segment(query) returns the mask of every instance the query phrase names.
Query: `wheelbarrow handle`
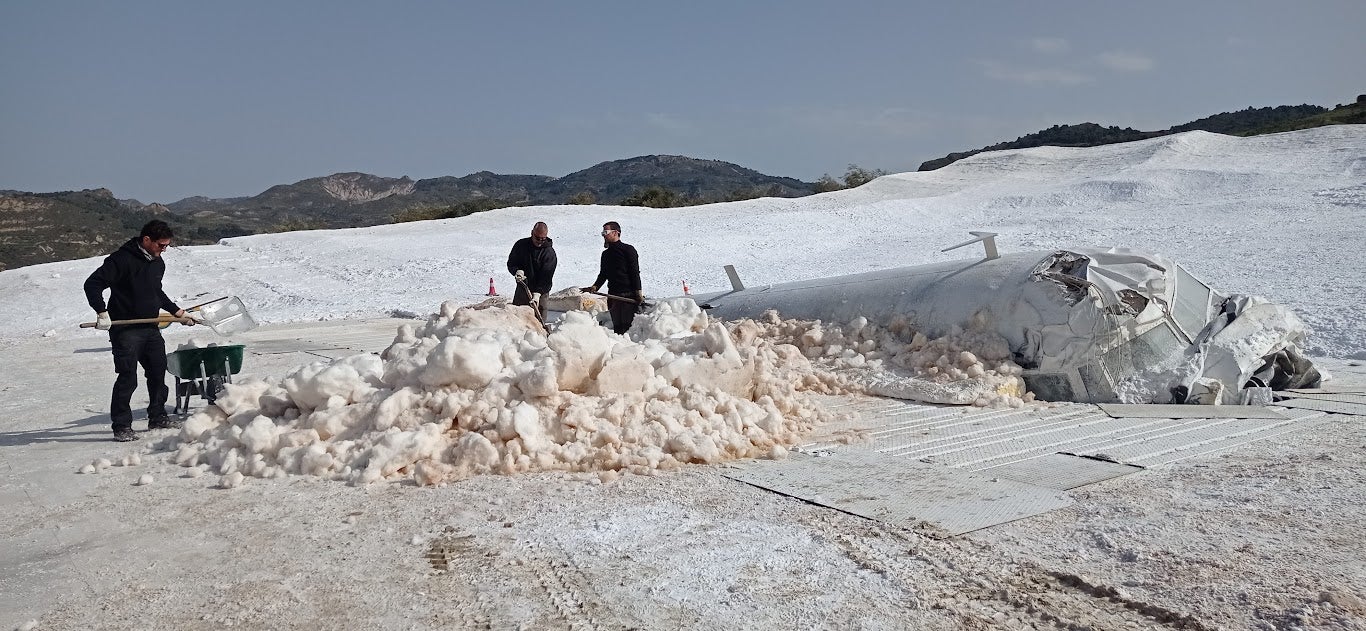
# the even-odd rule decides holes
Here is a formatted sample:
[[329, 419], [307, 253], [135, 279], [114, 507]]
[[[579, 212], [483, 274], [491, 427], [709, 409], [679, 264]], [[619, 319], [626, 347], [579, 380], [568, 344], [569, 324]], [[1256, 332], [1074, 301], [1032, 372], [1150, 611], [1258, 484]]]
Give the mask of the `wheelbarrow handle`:
[[[187, 317], [177, 318], [173, 316], [168, 317], [150, 318], [119, 320], [110, 321], [111, 326], [121, 325], [144, 324], [153, 324], [172, 323], [189, 324], [195, 321], [191, 318]], [[79, 323], [80, 328], [93, 328], [97, 326], [96, 322]]]

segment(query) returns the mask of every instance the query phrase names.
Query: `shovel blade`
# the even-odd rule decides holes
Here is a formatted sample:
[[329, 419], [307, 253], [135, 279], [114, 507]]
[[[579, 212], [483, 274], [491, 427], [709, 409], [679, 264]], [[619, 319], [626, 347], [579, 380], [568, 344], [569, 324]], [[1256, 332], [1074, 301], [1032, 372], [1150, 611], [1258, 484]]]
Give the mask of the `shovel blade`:
[[245, 306], [238, 297], [233, 296], [227, 300], [203, 306], [199, 311], [203, 318], [203, 322], [218, 334], [226, 336], [251, 330], [257, 327], [257, 323], [247, 311]]

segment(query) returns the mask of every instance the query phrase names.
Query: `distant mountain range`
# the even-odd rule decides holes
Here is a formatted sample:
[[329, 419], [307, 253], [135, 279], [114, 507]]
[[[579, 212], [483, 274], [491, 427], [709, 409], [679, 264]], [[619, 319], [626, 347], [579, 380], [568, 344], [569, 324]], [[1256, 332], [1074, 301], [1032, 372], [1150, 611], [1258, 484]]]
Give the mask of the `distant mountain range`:
[[504, 175], [483, 171], [461, 177], [446, 176], [428, 179], [392, 178], [360, 173], [341, 173], [273, 187], [254, 197], [221, 199], [192, 197], [165, 205], [174, 214], [203, 221], [251, 225], [300, 223], [329, 228], [372, 225], [392, 222], [398, 213], [424, 208], [436, 209], [477, 201], [491, 207], [580, 203], [621, 204], [650, 187], [665, 188], [695, 203], [759, 196], [796, 197], [812, 194], [816, 185], [791, 178], [771, 176], [727, 162], [662, 155], [652, 155], [602, 163], [560, 178], [540, 175]]
[[667, 191], [673, 206], [759, 197], [798, 197], [816, 193], [816, 184], [785, 177], [770, 176], [728, 162], [663, 155], [651, 155], [602, 163], [560, 178], [540, 175], [502, 175], [484, 171], [460, 177], [447, 176], [428, 179], [395, 178], [359, 173], [342, 173], [274, 186], [256, 196], [231, 198], [190, 197], [164, 205], [117, 199], [106, 189], [51, 193], [0, 191], [0, 269], [108, 253], [152, 217], [170, 222], [181, 244], [212, 243], [226, 237], [301, 229], [357, 227], [391, 223], [403, 217], [442, 216], [442, 211], [465, 208], [480, 210], [507, 206], [588, 203], [647, 205], [650, 190]]
[[[274, 186], [253, 197], [218, 198], [190, 197], [164, 205], [117, 199], [108, 189], [42, 193], [0, 190], [0, 270], [52, 261], [107, 254], [151, 218], [162, 218], [173, 226], [180, 244], [212, 243], [224, 237], [302, 229], [358, 227], [415, 219], [462, 215], [505, 206], [598, 203], [630, 205], [677, 206], [762, 197], [799, 197], [842, 186], [826, 177], [817, 183], [767, 175], [727, 162], [661, 154], [606, 162], [559, 178], [540, 175], [502, 175], [484, 171], [460, 177], [448, 176], [417, 180], [356, 173], [341, 173]], [[1353, 104], [1329, 108], [1307, 105], [1252, 109], [1215, 115], [1154, 133], [1095, 124], [1059, 125], [1003, 143], [923, 162], [919, 170], [932, 170], [983, 151], [1046, 146], [1092, 146], [1132, 141], [1196, 129], [1234, 135], [1253, 135], [1335, 124], [1366, 124], [1366, 94]]]

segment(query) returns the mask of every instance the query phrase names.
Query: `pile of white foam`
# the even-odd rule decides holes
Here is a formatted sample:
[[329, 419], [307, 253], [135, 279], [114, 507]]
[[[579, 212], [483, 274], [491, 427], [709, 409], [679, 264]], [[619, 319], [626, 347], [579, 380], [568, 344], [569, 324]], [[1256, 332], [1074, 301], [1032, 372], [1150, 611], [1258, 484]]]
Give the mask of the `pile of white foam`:
[[886, 383], [924, 382], [926, 391], [961, 389], [979, 393], [967, 402], [1016, 404], [1018, 397], [998, 400], [980, 393], [1017, 383], [1018, 368], [1001, 359], [1005, 342], [969, 334], [929, 341], [898, 322], [885, 329], [859, 319], [845, 327], [768, 316], [727, 325], [709, 318], [690, 298], [661, 300], [651, 313], [639, 316], [628, 336], [613, 335], [586, 312], [570, 311], [546, 333], [529, 308], [495, 304], [461, 308], [449, 301], [421, 327], [404, 325], [383, 355], [360, 355], [298, 367], [276, 382], [251, 378], [229, 386], [213, 405], [189, 418], [179, 435], [161, 444], [178, 464], [220, 474], [223, 487], [239, 486], [245, 478], [304, 474], [359, 483], [411, 478], [420, 484], [439, 484], [479, 474], [542, 471], [579, 472], [610, 481], [622, 472], [646, 474], [690, 463], [713, 463], [736, 458], [781, 458], [817, 425], [835, 419], [811, 395], [857, 391], [887, 363], [904, 374], [882, 379]]
[[760, 337], [796, 346], [818, 366], [837, 372], [869, 393], [930, 403], [1018, 408], [1035, 399], [1020, 376], [1024, 369], [1013, 361], [1007, 342], [979, 315], [966, 329], [956, 328], [947, 335], [932, 340], [915, 330], [908, 320], [900, 319], [881, 327], [860, 316], [846, 325], [824, 323], [819, 320], [782, 320], [771, 310], [759, 321], [742, 320], [733, 327], [734, 334], [741, 339]]

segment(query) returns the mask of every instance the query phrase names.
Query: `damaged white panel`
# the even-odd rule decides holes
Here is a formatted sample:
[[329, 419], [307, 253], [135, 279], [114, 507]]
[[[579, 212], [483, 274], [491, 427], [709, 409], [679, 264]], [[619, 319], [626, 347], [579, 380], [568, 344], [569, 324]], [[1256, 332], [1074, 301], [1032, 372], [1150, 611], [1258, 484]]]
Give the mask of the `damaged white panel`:
[[[1253, 297], [1224, 297], [1163, 256], [1114, 248], [1107, 250], [1065, 250], [1006, 254], [994, 259], [950, 262], [752, 288], [695, 297], [717, 318], [757, 318], [774, 309], [783, 317], [848, 322], [860, 317], [885, 325], [902, 320], [927, 337], [936, 338], [969, 328], [981, 328], [1003, 337], [1030, 391], [1046, 401], [1153, 403], [1243, 403], [1245, 387], [1281, 389], [1317, 385], [1320, 376], [1298, 350], [1304, 339], [1305, 327], [1288, 309]], [[914, 388], [875, 388], [870, 391], [917, 400], [931, 400]]]

